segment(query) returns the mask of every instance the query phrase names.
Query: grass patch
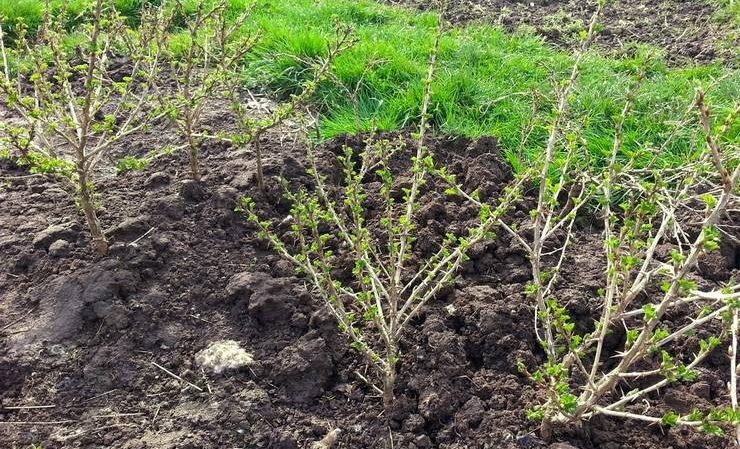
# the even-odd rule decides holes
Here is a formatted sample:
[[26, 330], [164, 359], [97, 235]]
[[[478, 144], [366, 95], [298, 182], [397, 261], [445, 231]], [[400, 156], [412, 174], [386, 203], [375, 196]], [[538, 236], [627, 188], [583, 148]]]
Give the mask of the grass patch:
[[[348, 88], [353, 89], [369, 61], [382, 61], [366, 75], [359, 91], [361, 132], [376, 126], [382, 130], [393, 130], [416, 123], [422, 92], [422, 81], [436, 20], [435, 16], [398, 8], [382, 6], [370, 1], [324, 0], [286, 0], [280, 2], [260, 1], [254, 16], [264, 38], [248, 69], [256, 86], [265, 85], [275, 92], [292, 93], [308, 73], [298, 58], [319, 55], [332, 31], [334, 20], [352, 23], [360, 39], [357, 48], [338, 58], [335, 64], [335, 76]], [[433, 87], [432, 122], [442, 132], [473, 137], [492, 135], [497, 137], [511, 163], [521, 163], [520, 150], [522, 131], [534, 117], [547, 118], [554, 105], [544, 100], [533, 110], [533, 93], [551, 99], [550, 79], [565, 79], [572, 63], [572, 57], [545, 44], [540, 38], [530, 35], [513, 35], [489, 26], [479, 25], [450, 29], [443, 38], [439, 58], [439, 73]], [[716, 112], [729, 110], [740, 95], [740, 78], [736, 71], [717, 65], [668, 69], [659, 57], [651, 63], [648, 76], [637, 96], [634, 116], [625, 126], [626, 151], [661, 142], [690, 103], [697, 85], [705, 87], [722, 78], [711, 91], [710, 100]], [[614, 116], [618, 114], [638, 63], [651, 49], [643, 47], [630, 59], [616, 60], [593, 54], [586, 59], [574, 102], [573, 114], [580, 119], [582, 134], [591, 153], [598, 157], [610, 150]], [[319, 90], [316, 101], [326, 116], [321, 126], [324, 137], [357, 132], [354, 108], [345, 90], [327, 81]], [[695, 150], [699, 138], [694, 127], [680, 129], [677, 137], [664, 154], [663, 163], [676, 166]], [[548, 130], [538, 125], [522, 151], [524, 155], [541, 150]], [[730, 133], [730, 138], [738, 138], [739, 124]]]
[[[11, 40], [15, 37], [19, 24], [25, 26], [29, 33], [34, 34], [42, 23], [45, 0], [0, 0], [0, 16], [3, 28]], [[67, 19], [67, 27], [72, 28], [86, 19], [86, 14], [90, 12], [94, 0], [50, 0], [49, 3], [53, 14], [57, 16], [64, 14]], [[112, 2], [120, 13], [131, 20], [135, 24], [138, 17], [138, 12], [144, 4], [159, 4], [162, 0], [113, 0]]]
[[[334, 72], [338, 83], [326, 80], [319, 87], [312, 102], [324, 115], [320, 130], [324, 138], [372, 129], [394, 130], [417, 123], [422, 93], [422, 81], [437, 20], [435, 15], [401, 8], [384, 6], [368, 0], [256, 0], [253, 18], [245, 31], [259, 32], [262, 38], [259, 47], [249, 56], [244, 73], [246, 84], [284, 97], [299, 91], [302, 83], [312, 75], [304, 59], [322, 55], [338, 21], [353, 24], [360, 43], [335, 61]], [[441, 132], [472, 137], [492, 135], [498, 138], [505, 155], [516, 166], [525, 163], [528, 155], [541, 151], [547, 134], [545, 126], [553, 108], [551, 80], [566, 79], [573, 57], [548, 45], [536, 36], [524, 34], [512, 35], [491, 26], [475, 25], [447, 30], [441, 42], [437, 77], [433, 86], [430, 122]], [[716, 84], [709, 92], [709, 100], [716, 113], [729, 111], [740, 96], [740, 77], [737, 70], [716, 65], [669, 68], [658, 57], [651, 62], [647, 77], [635, 100], [633, 117], [625, 124], [625, 151], [631, 151], [661, 143], [687, 108], [693, 96], [695, 87]], [[586, 58], [578, 88], [573, 98], [573, 114], [581, 125], [577, 132], [584, 137], [584, 144], [597, 159], [610, 150], [614, 116], [618, 115], [637, 65], [653, 50], [641, 46], [630, 59], [611, 59], [593, 53]], [[663, 155], [662, 163], [672, 166], [680, 164], [695, 152], [701, 140], [695, 126], [682, 127]], [[0, 0], [0, 15], [11, 13], [29, 23], [41, 18], [41, 2], [37, 0]], [[144, 0], [115, 0], [124, 14], [134, 17]], [[354, 106], [345, 89], [353, 90], [363, 76], [357, 99], [360, 118], [358, 130]], [[522, 144], [522, 131], [535, 117], [538, 121], [526, 143]], [[234, 13], [253, 3], [249, 0], [229, 0]], [[734, 124], [727, 138], [738, 140], [740, 124]], [[83, 9], [90, 0], [73, 0], [69, 3]], [[197, 0], [186, 1], [194, 8]]]

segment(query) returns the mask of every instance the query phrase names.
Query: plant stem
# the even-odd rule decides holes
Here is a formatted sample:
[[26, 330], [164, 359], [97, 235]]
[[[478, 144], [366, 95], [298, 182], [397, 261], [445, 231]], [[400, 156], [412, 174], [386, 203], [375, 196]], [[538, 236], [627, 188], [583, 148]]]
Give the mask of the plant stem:
[[78, 166], [77, 175], [78, 173], [78, 194], [80, 205], [84, 213], [91, 235], [93, 248], [99, 254], [103, 255], [107, 253], [108, 249], [108, 242], [102, 230], [95, 208], [92, 185], [87, 176], [87, 170]]
[[257, 169], [257, 179], [259, 190], [264, 192], [265, 190], [262, 154], [260, 142], [261, 138], [261, 133], [257, 132], [254, 137], [253, 145], [255, 150], [256, 161]]

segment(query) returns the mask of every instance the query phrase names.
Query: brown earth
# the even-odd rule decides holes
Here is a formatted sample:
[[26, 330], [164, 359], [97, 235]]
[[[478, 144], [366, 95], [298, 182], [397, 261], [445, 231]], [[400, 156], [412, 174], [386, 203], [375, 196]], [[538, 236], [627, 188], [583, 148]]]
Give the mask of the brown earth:
[[[731, 64], [737, 64], [737, 49], [740, 44], [738, 31], [730, 18], [724, 19], [716, 15], [717, 3], [709, 0], [616, 0], [607, 2], [600, 24], [603, 28], [595, 43], [606, 52], [621, 53], [625, 51], [631, 43], [644, 43], [663, 49], [667, 60], [672, 63], [684, 63], [691, 61], [703, 63], [719, 59]], [[478, 21], [500, 25], [511, 32], [520, 29], [531, 29], [551, 43], [570, 49], [577, 45], [578, 30], [587, 25], [594, 10], [595, 1], [573, 0], [449, 0], [446, 18], [455, 25]], [[436, 3], [425, 0], [383, 0], [387, 3], [411, 6], [426, 9]]]
[[[580, 428], [560, 429], [550, 446], [536, 436], [537, 425], [525, 419], [525, 411], [538, 402], [540, 391], [514, 368], [519, 359], [532, 369], [543, 359], [532, 329], [532, 310], [522, 292], [530, 277], [526, 259], [505, 236], [477, 247], [455, 283], [416, 317], [404, 340], [395, 410], [384, 417], [380, 399], [355, 373], [366, 373], [365, 363], [348, 346], [325, 307], [307, 291], [288, 264], [273, 254], [234, 208], [240, 195], [253, 195], [263, 213], [279, 220], [289, 212], [272, 180], [267, 195], [256, 191], [252, 152], [211, 143], [204, 148], [205, 177], [201, 185], [186, 180], [184, 154], [164, 155], [145, 170], [114, 175], [107, 170], [98, 186], [104, 208], [101, 218], [114, 244], [108, 257], [96, 257], [88, 247], [89, 235], [69, 193], [52, 180], [31, 174], [7, 160], [0, 162], [0, 428], [0, 447], [25, 448], [35, 443], [46, 449], [69, 448], [163, 449], [210, 448], [306, 449], [334, 428], [342, 429], [336, 448], [387, 448], [389, 431], [395, 448], [491, 449], [495, 448], [606, 449], [718, 449], [734, 447], [726, 439], [710, 437], [686, 429], [671, 430], [613, 419], [595, 418]], [[496, 194], [511, 176], [491, 138], [474, 141], [438, 136], [429, 141], [430, 149], [470, 188], [481, 185], [483, 194]], [[597, 290], [602, 279], [599, 233], [584, 216], [575, 256], [566, 264], [560, 294], [579, 326], [589, 326], [598, 311]], [[690, 388], [677, 383], [656, 396], [675, 408], [718, 406], [726, 401], [727, 357], [719, 349], [701, 369], [701, 380]], [[472, 211], [433, 192], [426, 195], [418, 218], [421, 236], [417, 251], [424, 253], [449, 230], [459, 230]], [[304, 147], [289, 127], [266, 137], [266, 172], [272, 179], [280, 173], [297, 185], [306, 185]], [[217, 375], [202, 372], [194, 363], [195, 354], [214, 340], [236, 339], [258, 361], [245, 370]], [[739, 275], [737, 247], [727, 243], [720, 258], [702, 266], [705, 287]], [[174, 141], [166, 126], [158, 125], [153, 132], [122, 144], [113, 155], [140, 155]], [[328, 170], [344, 143], [357, 147], [361, 139], [349, 137], [324, 144], [320, 149]], [[211, 125], [228, 126], [221, 111], [211, 112]], [[512, 216], [524, 217], [532, 202], [525, 201]], [[153, 363], [183, 378], [176, 380]]]

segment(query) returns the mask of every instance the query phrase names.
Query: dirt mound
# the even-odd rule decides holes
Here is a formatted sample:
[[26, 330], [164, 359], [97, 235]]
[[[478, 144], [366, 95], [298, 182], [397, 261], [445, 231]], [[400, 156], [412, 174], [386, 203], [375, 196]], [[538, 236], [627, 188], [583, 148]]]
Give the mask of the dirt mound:
[[[205, 178], [197, 187], [183, 180], [184, 156], [170, 155], [155, 160], [147, 170], [106, 178], [100, 184], [105, 210], [101, 218], [113, 239], [110, 255], [100, 260], [87, 248], [88, 237], [71, 197], [55, 183], [0, 161], [0, 311], [0, 447], [39, 445], [45, 448], [210, 448], [233, 447], [287, 449], [309, 447], [333, 429], [342, 428], [336, 448], [386, 448], [389, 421], [396, 448], [547, 448], [534, 434], [537, 425], [526, 420], [524, 412], [538, 400], [539, 391], [514, 369], [519, 360], [532, 368], [543, 359], [532, 329], [532, 311], [522, 291], [529, 277], [526, 259], [505, 236], [475, 248], [459, 278], [416, 318], [404, 341], [395, 410], [383, 417], [380, 398], [354, 373], [366, 373], [366, 366], [338, 331], [334, 320], [294, 274], [292, 268], [266, 248], [243, 217], [233, 211], [239, 196], [249, 193], [271, 217], [283, 217], [288, 209], [274, 183], [266, 195], [257, 193], [251, 152], [215, 145], [205, 148]], [[553, 448], [730, 448], [725, 440], [615, 420], [595, 419], [580, 429], [564, 429]], [[485, 195], [496, 195], [511, 176], [492, 139], [471, 140], [437, 137], [428, 142], [432, 152], [470, 187], [479, 186]], [[586, 227], [578, 233], [578, 254], [566, 266], [564, 288], [571, 292], [569, 307], [584, 323], [596, 309], [602, 250], [595, 232]], [[462, 223], [471, 212], [462, 204], [428, 192], [419, 219], [422, 237], [419, 250]], [[265, 143], [267, 175], [289, 175], [295, 183], [306, 185], [304, 148], [278, 134]], [[714, 404], [724, 400], [724, 355], [720, 352], [702, 371], [702, 383], [688, 391], [681, 384], [662, 391], [665, 397]], [[234, 340], [255, 360], [243, 369], [216, 374], [202, 372], [194, 356], [215, 341]], [[319, 148], [328, 159], [346, 145], [360, 148], [361, 139], [341, 138]], [[723, 276], [738, 274], [735, 262], [715, 269]], [[51, 247], [59, 240], [67, 242], [66, 251], [52, 255]], [[411, 142], [406, 135], [392, 134], [381, 137]], [[395, 166], [402, 169], [407, 160], [399, 156]], [[512, 214], [525, 214], [526, 204]]]

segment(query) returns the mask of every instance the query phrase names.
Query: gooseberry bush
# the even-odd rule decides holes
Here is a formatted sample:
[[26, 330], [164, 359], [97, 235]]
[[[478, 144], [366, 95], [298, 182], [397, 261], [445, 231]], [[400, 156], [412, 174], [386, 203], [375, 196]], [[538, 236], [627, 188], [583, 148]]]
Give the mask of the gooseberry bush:
[[[11, 49], [6, 45], [0, 28], [0, 49], [2, 56], [3, 71], [0, 86], [5, 104], [16, 116], [0, 125], [0, 142], [17, 153], [21, 163], [30, 165], [33, 171], [55, 175], [73, 186], [78, 204], [84, 214], [92, 239], [93, 248], [102, 255], [107, 252], [108, 242], [98, 219], [99, 194], [95, 189], [96, 168], [111, 147], [126, 137], [144, 129], [161, 115], [151, 108], [152, 81], [157, 76], [161, 47], [154, 41], [160, 30], [166, 28], [161, 8], [143, 8], [140, 28], [136, 31], [128, 27], [125, 20], [107, 0], [96, 0], [91, 6], [91, 21], [83, 23], [77, 31], [78, 41], [72, 50], [66, 45], [65, 14], [53, 14], [47, 8], [42, 26], [33, 38], [28, 38], [21, 28]], [[128, 61], [121, 67], [115, 60], [118, 54], [124, 54]]]
[[[294, 264], [337, 319], [341, 330], [348, 338], [352, 347], [364, 354], [380, 380], [379, 385], [365, 378], [381, 394], [386, 408], [392, 406], [398, 361], [401, 355], [399, 344], [412, 319], [446, 285], [453, 280], [471, 246], [485, 239], [493, 238], [492, 230], [520, 193], [520, 185], [508, 187], [497, 205], [479, 204], [479, 221], [462, 235], [448, 235], [439, 245], [437, 252], [428, 258], [411, 263], [418, 230], [414, 220], [421, 194], [432, 174], [446, 173], [445, 169], [436, 167], [433, 157], [425, 145], [430, 98], [441, 30], [437, 32], [425, 81], [419, 131], [415, 137], [415, 155], [412, 159], [410, 177], [398, 202], [394, 193], [398, 188], [399, 176], [407, 173], [395, 173], [390, 164], [390, 158], [403, 152], [403, 144], [369, 138], [359, 153], [346, 146], [340, 159], [344, 179], [339, 192], [332, 190], [322, 172], [314, 150], [309, 150], [310, 172], [315, 187], [311, 190], [287, 191], [286, 196], [292, 205], [290, 218], [291, 230], [289, 236], [278, 236], [271, 221], [260, 218], [255, 202], [248, 197], [243, 200], [243, 209], [251, 221], [257, 225], [261, 237], [267, 240], [276, 251]], [[379, 217], [373, 217], [364, 203], [369, 194], [365, 182], [371, 176], [382, 183], [379, 193], [383, 206]], [[355, 262], [348, 280], [338, 273], [346, 256]]]
[[[711, 117], [704, 92], [698, 89], [693, 106], [676, 127], [689, 126], [693, 111], [697, 132], [703, 134], [704, 145], [692, 163], [675, 170], [656, 165], [668, 142], [655, 149], [646, 143], [624, 157], [622, 130], [645, 72], [639, 69], [620, 113], [614, 118], [615, 128], [611, 151], [603, 166], [588, 158], [576, 120], [569, 116], [570, 95], [577, 83], [582, 58], [593, 39], [601, 4], [593, 17], [570, 76], [556, 92], [557, 107], [544, 154], [536, 161], [537, 205], [525, 223], [506, 223], [501, 226], [524, 251], [530, 261], [532, 280], [525, 289], [535, 311], [534, 330], [545, 356], [545, 363], [533, 372], [522, 363], [519, 368], [543, 389], [544, 402], [527, 413], [530, 418], [540, 420], [542, 436], [549, 440], [555, 425], [579, 423], [598, 415], [638, 420], [666, 426], [693, 426], [711, 434], [723, 433], [723, 427], [740, 425], [737, 395], [737, 337], [740, 288], [736, 280], [723, 287], [700, 287], [695, 274], [698, 260], [720, 247], [722, 216], [737, 203], [737, 191], [740, 180], [740, 158], [737, 145], [723, 138], [738, 115], [738, 108], [723, 117]], [[604, 272], [603, 287], [599, 290], [600, 314], [590, 329], [580, 330], [559, 295], [560, 269], [571, 254], [572, 244], [580, 238], [573, 225], [584, 207], [594, 207], [603, 225]], [[727, 406], [708, 410], [695, 410], [686, 416], [663, 408], [629, 407], [672, 383], [696, 381], [699, 377], [698, 365], [719, 346], [729, 342], [730, 369]], [[623, 335], [617, 349], [607, 343], [609, 336]], [[685, 344], [696, 341], [693, 355], [685, 355]]]
[[[600, 290], [601, 312], [592, 329], [579, 334], [564, 304], [559, 301], [556, 285], [561, 264], [567, 257], [568, 243], [578, 238], [568, 223], [563, 245], [548, 241], [549, 216], [570, 215], [582, 196], [569, 195], [564, 205], [547, 191], [539, 197], [546, 219], [533, 221], [535, 239], [530, 240], [510, 228], [530, 258], [533, 273], [547, 273], [534, 279], [526, 291], [535, 304], [537, 337], [546, 353], [545, 365], [529, 375], [547, 391], [543, 405], [531, 411], [530, 416], [542, 420], [543, 433], [548, 436], [553, 425], [577, 422], [599, 415], [634, 419], [667, 426], [696, 426], [709, 433], [720, 434], [723, 426], [740, 424], [736, 392], [737, 312], [740, 287], [735, 280], [723, 287], [700, 287], [695, 272], [699, 258], [719, 249], [721, 234], [720, 219], [730, 206], [737, 203], [736, 193], [740, 176], [737, 148], [719, 146], [725, 127], [713, 131], [703, 92], [697, 91], [696, 104], [706, 139], [706, 149], [694, 163], [679, 170], [638, 168], [616, 160], [621, 146], [621, 126], [630, 110], [630, 95], [617, 124], [609, 165], [602, 175], [590, 178], [589, 196], [598, 202], [603, 223], [604, 283]], [[730, 341], [730, 403], [723, 408], [693, 412], [683, 417], [668, 409], [662, 416], [628, 408], [632, 404], [673, 383], [696, 381], [699, 377], [698, 366], [715, 348]], [[554, 262], [548, 263], [545, 257], [536, 258], [538, 249], [545, 247], [559, 255]], [[607, 345], [607, 337], [624, 334], [618, 350]], [[685, 344], [696, 341], [693, 355], [685, 355]]]
[[250, 10], [242, 11], [237, 18], [230, 18], [227, 12], [228, 2], [224, 0], [211, 3], [203, 2], [196, 3], [194, 12], [189, 9], [190, 4], [176, 0], [168, 13], [173, 17], [179, 17], [183, 22], [183, 32], [175, 35], [165, 33], [166, 38], [160, 45], [169, 65], [168, 76], [161, 79], [157, 84], [157, 98], [161, 106], [184, 140], [188, 156], [190, 177], [199, 182], [202, 175], [200, 156], [202, 145], [211, 137], [202, 124], [205, 106], [215, 97], [223, 93], [231, 79], [241, 79], [236, 75], [243, 59], [257, 42], [256, 35], [244, 31], [243, 27], [250, 15]]
[[320, 83], [326, 80], [330, 74], [333, 61], [343, 53], [354, 46], [357, 41], [353, 34], [352, 28], [337, 23], [335, 37], [328, 43], [325, 55], [314, 60], [301, 61], [305, 66], [309, 67], [313, 74], [311, 78], [302, 83], [299, 93], [291, 95], [290, 99], [279, 104], [266, 117], [259, 117], [247, 108], [242, 98], [242, 84], [237, 74], [227, 78], [227, 94], [231, 110], [234, 114], [236, 119], [236, 131], [226, 136], [222, 135], [218, 137], [240, 147], [250, 144], [254, 151], [256, 166], [256, 178], [258, 186], [261, 191], [265, 190], [263, 154], [261, 143], [262, 137], [270, 130], [279, 126], [289, 119], [298, 115], [301, 109], [305, 107], [316, 91]]

